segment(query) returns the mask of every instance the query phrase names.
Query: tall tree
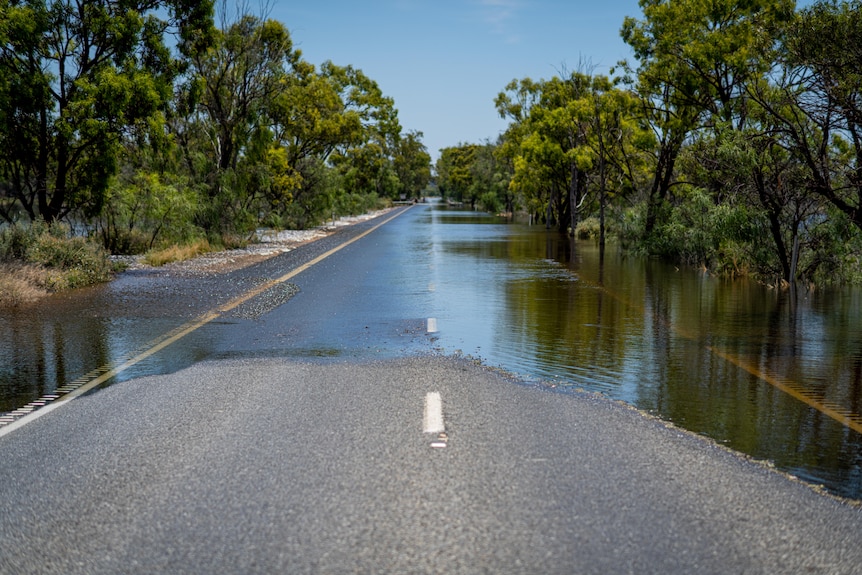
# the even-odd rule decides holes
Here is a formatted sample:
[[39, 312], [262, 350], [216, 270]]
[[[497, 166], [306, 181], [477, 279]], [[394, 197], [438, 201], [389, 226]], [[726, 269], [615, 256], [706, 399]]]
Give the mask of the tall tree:
[[[212, 26], [212, 2], [138, 0], [74, 2], [70, 0], [12, 2], [7, 0], [0, 3], [0, 76], [5, 77], [6, 95], [0, 135], [4, 149], [12, 152], [0, 159], [0, 173], [5, 181], [5, 192], [15, 207], [23, 209], [30, 219], [53, 221], [78, 208], [98, 212], [111, 175], [115, 173], [122, 135], [166, 106], [171, 97], [173, 81], [181, 68], [168, 49], [165, 37], [171, 30], [179, 33], [178, 48], [188, 54], [205, 46]], [[15, 217], [8, 202], [0, 213], [7, 219]]]
[[833, 0], [818, 2], [800, 12], [789, 30], [776, 79], [781, 98], [776, 97], [776, 91], [759, 91], [756, 96], [761, 104], [771, 113], [788, 146], [807, 169], [809, 190], [828, 201], [862, 230], [862, 48], [859, 41], [862, 36], [862, 1], [838, 2]]
[[[585, 143], [592, 151], [597, 170], [600, 231], [599, 244], [604, 247], [606, 232], [605, 212], [610, 198], [621, 196], [640, 187], [646, 171], [646, 157], [654, 149], [656, 144], [652, 131], [646, 127], [639, 114], [640, 108], [637, 96], [632, 92], [620, 89], [607, 76], [597, 75], [592, 78], [591, 87], [588, 95], [591, 105], [580, 107], [589, 126]], [[608, 185], [611, 180], [615, 185]]]
[[253, 226], [252, 207], [263, 186], [259, 175], [266, 162], [266, 143], [270, 138], [267, 117], [275, 99], [287, 86], [298, 70], [304, 72], [309, 68], [301, 59], [301, 53], [294, 49], [288, 30], [279, 22], [244, 14], [217, 32], [213, 44], [208, 49], [195, 52], [192, 56], [192, 70], [187, 95], [190, 102], [191, 120], [201, 127], [208, 138], [212, 165], [204, 176], [208, 186], [208, 209], [202, 213], [201, 224], [210, 229], [236, 229]]
[[293, 200], [304, 213], [305, 219], [314, 219], [316, 213], [328, 208], [327, 190], [320, 186], [328, 181], [321, 177], [327, 167], [333, 164], [358, 192], [372, 192], [382, 196], [389, 195], [396, 187], [391, 167], [394, 144], [400, 136], [401, 130], [393, 100], [383, 94], [377, 83], [352, 66], [339, 66], [326, 61], [319, 72], [306, 73], [280, 92], [270, 113], [276, 146], [284, 150], [287, 168], [293, 175], [297, 186], [293, 193]]
[[705, 127], [715, 128], [722, 125], [743, 128], [747, 118], [746, 89], [749, 82], [757, 79], [769, 69], [770, 62], [762, 56], [774, 39], [778, 28], [793, 15], [794, 0], [639, 0], [644, 19], [626, 18], [621, 31], [624, 41], [632, 47], [638, 62], [636, 87], [643, 100], [644, 113], [651, 123], [659, 143], [656, 156], [654, 174], [647, 205], [646, 234], [651, 234], [674, 180], [676, 160], [689, 134]]
[[588, 105], [584, 99], [590, 89], [590, 76], [576, 72], [568, 76], [535, 83], [528, 80], [510, 83], [507, 87], [508, 93], [501, 93], [495, 102], [501, 115], [512, 117], [518, 126], [510, 132], [520, 140], [515, 159], [512, 186], [526, 195], [533, 208], [543, 207], [545, 224], [549, 227], [556, 225], [562, 230], [577, 224], [577, 211], [586, 196], [586, 170], [591, 162], [585, 147], [587, 123], [584, 107]]
[[405, 198], [418, 198], [431, 179], [430, 162], [431, 158], [421, 140], [423, 132], [410, 131], [399, 139], [393, 160], [394, 168], [399, 180], [399, 193]]

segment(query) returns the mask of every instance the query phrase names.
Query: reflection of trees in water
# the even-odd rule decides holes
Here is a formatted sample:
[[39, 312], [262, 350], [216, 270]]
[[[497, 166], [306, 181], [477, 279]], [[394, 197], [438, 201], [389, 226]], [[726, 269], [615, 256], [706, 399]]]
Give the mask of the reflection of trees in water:
[[0, 321], [4, 336], [0, 342], [0, 412], [11, 411], [41, 396], [52, 392], [89, 371], [108, 362], [110, 357], [107, 328], [104, 319], [82, 316], [79, 311], [72, 309], [66, 311], [54, 310], [50, 314], [37, 310], [18, 310], [6, 311]]

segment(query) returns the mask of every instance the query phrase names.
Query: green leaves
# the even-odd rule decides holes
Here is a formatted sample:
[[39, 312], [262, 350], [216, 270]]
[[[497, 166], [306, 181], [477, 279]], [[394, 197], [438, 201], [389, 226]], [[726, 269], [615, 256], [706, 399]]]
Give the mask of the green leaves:
[[[116, 168], [122, 135], [166, 107], [172, 94], [172, 83], [179, 68], [173, 61], [163, 39], [169, 25], [157, 16], [170, 4], [143, 0], [123, 2], [74, 2], [59, 0], [0, 4], [0, 75], [23, 97], [4, 100], [6, 122], [0, 128], [0, 138], [26, 141], [28, 153], [0, 158], [0, 178], [11, 183], [14, 201], [32, 219], [41, 218], [52, 221], [74, 211], [89, 213], [99, 210], [108, 181]], [[200, 28], [202, 19], [210, 17], [211, 3], [202, 1], [195, 9], [196, 17], [183, 20], [183, 24]]]

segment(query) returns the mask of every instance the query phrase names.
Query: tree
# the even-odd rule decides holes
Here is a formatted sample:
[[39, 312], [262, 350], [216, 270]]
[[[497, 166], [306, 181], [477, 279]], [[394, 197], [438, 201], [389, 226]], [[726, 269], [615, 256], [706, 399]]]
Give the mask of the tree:
[[[5, 182], [5, 191], [16, 207], [23, 209], [30, 219], [56, 220], [79, 208], [95, 214], [102, 205], [110, 176], [116, 171], [122, 136], [167, 106], [172, 94], [172, 82], [181, 69], [165, 43], [166, 32], [179, 31], [179, 49], [187, 54], [205, 45], [211, 26], [212, 2], [164, 1], [147, 0], [74, 2], [68, 0], [12, 2], [0, 2], [0, 75], [5, 79], [0, 143], [11, 152], [0, 160], [0, 174]], [[15, 217], [8, 203], [0, 213], [6, 220]]]
[[[610, 197], [619, 196], [638, 188], [645, 172], [645, 158], [655, 147], [655, 139], [638, 114], [641, 108], [635, 93], [617, 88], [614, 82], [605, 76], [597, 75], [592, 78], [589, 96], [592, 102], [592, 111], [587, 113], [589, 131], [585, 143], [592, 150], [598, 168], [599, 226], [599, 244], [604, 247], [606, 232], [605, 212]], [[608, 181], [614, 180], [616, 185], [609, 190]]]
[[213, 161], [197, 176], [207, 182], [208, 190], [206, 208], [202, 213], [201, 224], [209, 230], [243, 230], [256, 224], [253, 207], [265, 186], [268, 143], [271, 139], [268, 117], [276, 99], [298, 75], [307, 74], [312, 68], [301, 60], [301, 53], [294, 49], [288, 30], [279, 22], [244, 14], [215, 33], [215, 40], [209, 48], [191, 54], [192, 72], [184, 93], [187, 124], [198, 125], [197, 136], [205, 135], [209, 149], [206, 155]]
[[590, 88], [590, 76], [580, 73], [573, 73], [569, 76], [535, 83], [527, 79], [519, 83], [514, 81], [507, 86], [508, 93], [501, 93], [496, 100], [498, 111], [503, 117], [510, 116], [519, 126], [510, 132], [520, 140], [515, 154], [512, 187], [527, 196], [527, 203], [535, 209], [541, 206], [544, 210], [544, 219], [548, 228], [556, 224], [562, 231], [577, 224], [577, 212], [586, 195], [586, 175], [584, 171], [592, 165], [588, 149], [584, 146], [589, 112], [583, 108], [587, 105], [584, 99]]
[[718, 128], [725, 125], [739, 129], [745, 126], [748, 110], [746, 101], [748, 83], [762, 76], [769, 69], [770, 61], [766, 58], [781, 26], [793, 15], [793, 0], [639, 0], [645, 18], [641, 20], [627, 17], [620, 32], [624, 41], [632, 47], [638, 62], [636, 89], [642, 99], [644, 115], [652, 125], [659, 145], [656, 153], [653, 181], [649, 192], [645, 230], [647, 237], [652, 233], [675, 178], [675, 167], [680, 151], [691, 133], [704, 128]]
[[326, 196], [337, 191], [322, 185], [332, 179], [322, 177], [330, 165], [336, 168], [352, 192], [369, 193], [387, 196], [395, 192], [396, 183], [391, 164], [392, 151], [401, 131], [392, 99], [383, 95], [378, 85], [361, 71], [350, 66], [343, 67], [325, 61], [319, 74], [312, 71], [301, 76], [285, 88], [276, 99], [270, 113], [275, 145], [285, 150], [288, 168], [295, 175], [298, 185], [293, 194], [294, 208], [299, 210], [303, 221], [312, 220], [328, 209], [333, 199]]
[[853, 2], [824, 1], [816, 3], [800, 12], [789, 28], [776, 78], [781, 97], [777, 99], [775, 91], [760, 90], [754, 95], [772, 116], [789, 149], [804, 165], [808, 173], [808, 189], [826, 200], [847, 216], [854, 225], [862, 230], [862, 88], [862, 52], [858, 40], [862, 35], [862, 4], [857, 0]]
[[423, 132], [412, 131], [401, 137], [396, 145], [395, 155], [393, 159], [393, 167], [399, 181], [399, 193], [404, 198], [418, 198], [429, 182], [431, 178], [430, 162], [431, 158], [421, 140]]

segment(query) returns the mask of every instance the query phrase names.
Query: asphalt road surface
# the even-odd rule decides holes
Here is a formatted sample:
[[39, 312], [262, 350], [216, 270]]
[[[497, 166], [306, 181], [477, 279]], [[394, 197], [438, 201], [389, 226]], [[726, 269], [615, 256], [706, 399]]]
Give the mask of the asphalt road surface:
[[[393, 263], [396, 232], [403, 234], [410, 217], [401, 216], [259, 295], [272, 301], [238, 303], [158, 354], [195, 343], [199, 352], [174, 372], [130, 379], [78, 397], [0, 437], [0, 573], [859, 573], [862, 569], [862, 511], [701, 439], [597, 396], [559, 393], [521, 383], [468, 361], [417, 353], [433, 345], [421, 290], [391, 282], [385, 262]], [[276, 278], [301, 264], [303, 255], [293, 253], [246, 272]]]

